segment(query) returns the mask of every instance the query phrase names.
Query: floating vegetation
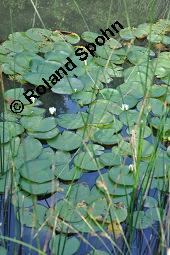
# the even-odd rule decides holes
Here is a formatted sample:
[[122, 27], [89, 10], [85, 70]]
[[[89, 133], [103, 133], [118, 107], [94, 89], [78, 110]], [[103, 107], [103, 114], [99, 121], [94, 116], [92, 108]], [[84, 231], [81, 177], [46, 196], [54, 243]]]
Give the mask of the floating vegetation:
[[[143, 230], [154, 226], [155, 222], [159, 222], [165, 211], [165, 207], [161, 198], [169, 193], [168, 185], [170, 174], [170, 120], [169, 116], [170, 104], [170, 22], [166, 20], [161, 20], [154, 24], [142, 24], [135, 28], [125, 28], [120, 31], [120, 40], [111, 39], [102, 47], [97, 48], [95, 58], [89, 56], [86, 61], [79, 61], [74, 57], [74, 52], [81, 39], [82, 45], [86, 42], [93, 42], [98, 33], [84, 32], [81, 37], [74, 33], [62, 33], [58, 31], [54, 32], [46, 29], [33, 28], [23, 32], [17, 32], [9, 35], [8, 40], [0, 44], [0, 63], [4, 74], [10, 79], [20, 82], [23, 87], [10, 89], [4, 93], [5, 110], [1, 114], [0, 131], [1, 153], [0, 176], [0, 193], [9, 196], [15, 209], [16, 217], [22, 226], [32, 228], [39, 233], [43, 230], [51, 232], [49, 247], [51, 254], [59, 254], [70, 255], [76, 253], [80, 248], [81, 242], [87, 243], [94, 252], [90, 251], [86, 254], [100, 255], [110, 254], [108, 249], [98, 251], [86, 238], [85, 233], [102, 240], [102, 236], [108, 239], [113, 247], [118, 248], [114, 240], [121, 238], [125, 239], [127, 228], [134, 234], [135, 230]], [[24, 85], [28, 83], [37, 86], [42, 84], [42, 77], [48, 77], [57, 69], [65, 64], [66, 57], [70, 57], [77, 64], [77, 68], [71, 72], [64, 79], [53, 86], [52, 91], [57, 94], [66, 96], [79, 105], [80, 112], [63, 113], [56, 116], [55, 108], [52, 117], [47, 117], [48, 112], [37, 99], [30, 105], [23, 95]], [[9, 101], [20, 99], [24, 104], [24, 109], [20, 114], [11, 113], [9, 106]], [[123, 81], [117, 88], [113, 87], [112, 81], [120, 77]], [[40, 204], [41, 200], [50, 198], [51, 202], [44, 205]], [[158, 196], [152, 196], [149, 192], [155, 188]], [[6, 250], [0, 246], [0, 254], [6, 254]], [[124, 246], [128, 248], [126, 241]]]

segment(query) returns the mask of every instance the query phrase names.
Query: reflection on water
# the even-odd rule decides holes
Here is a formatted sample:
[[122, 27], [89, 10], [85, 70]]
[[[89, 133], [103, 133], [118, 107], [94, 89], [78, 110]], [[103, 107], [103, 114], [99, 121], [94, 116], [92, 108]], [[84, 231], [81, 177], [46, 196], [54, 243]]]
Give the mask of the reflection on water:
[[[108, 27], [114, 20], [118, 20], [126, 27], [128, 24], [128, 19], [132, 27], [150, 20], [154, 21], [160, 18], [164, 18], [168, 15], [169, 5], [169, 0], [156, 0], [152, 1], [144, 0], [136, 1], [138, 0], [119, 0], [105, 1], [97, 0], [93, 1], [85, 0], [79, 0], [75, 1], [71, 0], [33, 0], [33, 2], [37, 3], [37, 9], [45, 26], [48, 28], [65, 30], [80, 33], [88, 29], [92, 31], [97, 31], [101, 28]], [[42, 27], [44, 26], [36, 14], [30, 0], [1, 0], [0, 14], [1, 18], [0, 29], [0, 39], [2, 40], [8, 36], [13, 31], [24, 31], [33, 26]], [[123, 5], [125, 1], [127, 6]]]

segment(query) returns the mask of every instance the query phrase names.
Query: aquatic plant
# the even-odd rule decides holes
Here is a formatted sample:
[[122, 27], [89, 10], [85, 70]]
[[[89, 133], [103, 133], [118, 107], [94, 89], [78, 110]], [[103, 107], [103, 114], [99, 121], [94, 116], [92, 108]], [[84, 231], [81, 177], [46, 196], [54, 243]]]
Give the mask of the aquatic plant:
[[[1, 114], [0, 131], [1, 152], [0, 179], [0, 191], [3, 195], [3, 211], [12, 203], [14, 207], [14, 213], [19, 222], [21, 234], [25, 226], [32, 229], [33, 236], [37, 241], [41, 234], [50, 232], [51, 237], [49, 247], [52, 254], [74, 254], [80, 248], [80, 242], [88, 244], [91, 249], [87, 254], [110, 254], [114, 252], [118, 254], [131, 254], [134, 239], [137, 245], [136, 235], [137, 230], [144, 238], [144, 230], [149, 228], [161, 234], [160, 251], [166, 241], [162, 230], [168, 209], [165, 205], [166, 197], [169, 193], [169, 175], [170, 165], [169, 148], [170, 120], [169, 115], [170, 93], [170, 55], [169, 51], [170, 39], [170, 20], [160, 20], [154, 24], [142, 24], [135, 28], [124, 28], [119, 34], [122, 39], [118, 40], [112, 38], [102, 47], [97, 48], [95, 57], [90, 57], [82, 63], [74, 57], [74, 49], [79, 45], [83, 46], [85, 42], [93, 42], [97, 33], [85, 32], [80, 36], [74, 33], [63, 33], [59, 31], [54, 32], [46, 29], [32, 28], [24, 32], [17, 32], [10, 35], [8, 39], [0, 45], [0, 61], [3, 73], [10, 79], [20, 82], [21, 86], [4, 91], [4, 85], [1, 77], [1, 84], [4, 100], [4, 110]], [[52, 92], [71, 98], [79, 106], [80, 112], [56, 114], [55, 109], [50, 111], [53, 116], [48, 117], [48, 109], [43, 108], [39, 99], [30, 105], [23, 95], [25, 84], [29, 83], [36, 87], [41, 84], [43, 76], [48, 76], [65, 63], [66, 57], [70, 57], [74, 60], [78, 67], [60, 82], [53, 86]], [[15, 114], [10, 111], [10, 102], [15, 99], [22, 100], [25, 106], [23, 112]], [[97, 247], [87, 238], [87, 234], [95, 237], [103, 246], [104, 251], [97, 251]], [[112, 83], [117, 78], [122, 78], [122, 83], [114, 89]], [[43, 249], [38, 243], [39, 254], [45, 254], [46, 242]], [[0, 237], [3, 242], [9, 240], [2, 230]], [[15, 242], [19, 245], [23, 245], [18, 233]], [[6, 219], [4, 214], [2, 229], [6, 228]], [[26, 246], [30, 249], [36, 249], [30, 245]], [[43, 197], [45, 204], [40, 203]], [[105, 244], [107, 239], [111, 245]], [[160, 227], [155, 228], [157, 222]], [[118, 243], [119, 237], [122, 243]], [[5, 253], [4, 248], [0, 248]]]

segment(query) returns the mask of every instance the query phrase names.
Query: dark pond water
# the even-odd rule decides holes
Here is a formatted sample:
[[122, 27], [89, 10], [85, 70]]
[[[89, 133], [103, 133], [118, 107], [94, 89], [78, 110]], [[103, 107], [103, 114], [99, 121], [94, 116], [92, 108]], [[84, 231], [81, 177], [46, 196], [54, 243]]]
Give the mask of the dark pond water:
[[[32, 1], [24, 0], [1, 0], [0, 15], [1, 19], [0, 26], [0, 40], [2, 41], [6, 39], [8, 35], [14, 31], [24, 31], [31, 27], [44, 27], [53, 29], [57, 29], [81, 33], [86, 30], [95, 31], [99, 31], [100, 28], [107, 28], [115, 19], [122, 23], [125, 28], [129, 24], [134, 26], [149, 21], [155, 21], [160, 18], [165, 18], [168, 14], [168, 10], [169, 0], [158, 0], [154, 1], [142, 0], [141, 1], [135, 0], [118, 0], [109, 0], [105, 1], [97, 0], [92, 1], [90, 0], [80, 0], [76, 1], [72, 0], [45, 0], [33, 1], [37, 4], [38, 16], [33, 6]], [[154, 229], [148, 229], [145, 231], [136, 234], [131, 254], [155, 254], [156, 245], [158, 241], [156, 231], [157, 225]], [[61, 95], [52, 94], [50, 91], [41, 98], [44, 104], [43, 107], [48, 108], [54, 106], [57, 110], [56, 114], [67, 112], [76, 112], [80, 110], [77, 105], [68, 98]], [[7, 219], [9, 226], [10, 224], [10, 236], [14, 237], [17, 232], [20, 229], [13, 213], [13, 209], [10, 205], [10, 219]], [[22, 241], [36, 246], [36, 241], [31, 240], [32, 236], [31, 229], [25, 228], [22, 234]], [[84, 174], [80, 180], [81, 181], [87, 181], [91, 187], [93, 186], [97, 177], [96, 173], [90, 175], [90, 181], [87, 174]], [[86, 236], [87, 240], [90, 238], [90, 242], [98, 249], [104, 250], [104, 248], [100, 241], [95, 237]], [[86, 255], [90, 248], [86, 245], [82, 244], [78, 253], [80, 255]], [[21, 247], [18, 254], [29, 255], [27, 254], [36, 255], [37, 253]], [[50, 237], [49, 233], [43, 232], [40, 236], [40, 240], [42, 247], [44, 244], [44, 240]], [[5, 79], [4, 82], [6, 89], [12, 88], [14, 83]], [[147, 249], [148, 241], [151, 235], [155, 237], [151, 247]], [[108, 241], [104, 240], [106, 245], [111, 252], [110, 254], [115, 254], [111, 245]], [[14, 254], [14, 246], [16, 245], [10, 243], [9, 251], [8, 255]], [[40, 201], [42, 203], [46, 206], [52, 202], [52, 198]], [[118, 80], [115, 80], [114, 85], [115, 87], [120, 84]], [[1, 218], [0, 223], [3, 218], [1, 213]], [[17, 236], [21, 236], [19, 232]], [[139, 251], [138, 247], [142, 247]], [[49, 250], [46, 254], [50, 254]]]

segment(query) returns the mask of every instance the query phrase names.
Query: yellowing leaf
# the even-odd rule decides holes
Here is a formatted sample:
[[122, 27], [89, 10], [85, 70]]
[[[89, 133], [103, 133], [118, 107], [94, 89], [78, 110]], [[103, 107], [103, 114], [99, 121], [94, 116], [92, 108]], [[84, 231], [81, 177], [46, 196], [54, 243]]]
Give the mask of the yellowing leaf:
[[112, 221], [108, 226], [108, 231], [109, 233], [113, 233], [113, 231], [116, 239], [120, 237], [122, 235], [123, 231], [121, 224], [116, 221]]

